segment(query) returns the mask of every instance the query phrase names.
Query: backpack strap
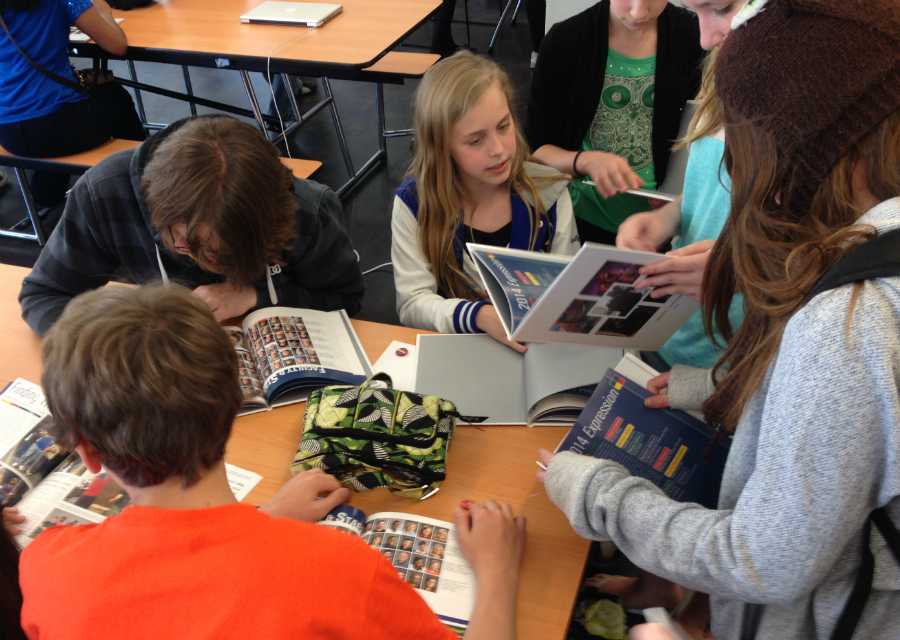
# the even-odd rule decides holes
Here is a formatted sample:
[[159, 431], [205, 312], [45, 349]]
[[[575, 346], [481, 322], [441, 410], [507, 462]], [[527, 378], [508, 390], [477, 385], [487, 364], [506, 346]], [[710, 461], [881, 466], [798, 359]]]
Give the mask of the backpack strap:
[[[824, 273], [811, 290], [808, 300], [821, 293], [847, 284], [876, 278], [900, 275], [900, 228], [875, 237], [853, 248]], [[873, 523], [886, 541], [896, 560], [900, 565], [900, 533], [887, 514], [886, 506], [873, 511], [864, 523], [862, 539], [862, 560], [852, 591], [831, 635], [832, 640], [847, 640], [852, 637], [862, 615], [865, 604], [871, 592], [874, 573], [874, 558], [870, 546], [871, 529]]]
[[875, 237], [853, 248], [821, 276], [807, 297], [810, 299], [825, 291], [858, 281], [900, 275], [900, 229], [895, 229]]
[[30, 55], [23, 50], [13, 37], [2, 15], [0, 15], [0, 25], [11, 43], [31, 67], [43, 75], [56, 82], [82, 94], [87, 94], [87, 89], [81, 84], [54, 72], [35, 61]]
[[886, 506], [872, 511], [864, 526], [862, 540], [862, 561], [852, 591], [831, 635], [831, 640], [849, 640], [852, 636], [862, 615], [865, 604], [871, 592], [874, 573], [874, 558], [870, 546], [871, 527], [873, 523], [884, 538], [896, 560], [900, 565], [900, 533], [888, 516]]

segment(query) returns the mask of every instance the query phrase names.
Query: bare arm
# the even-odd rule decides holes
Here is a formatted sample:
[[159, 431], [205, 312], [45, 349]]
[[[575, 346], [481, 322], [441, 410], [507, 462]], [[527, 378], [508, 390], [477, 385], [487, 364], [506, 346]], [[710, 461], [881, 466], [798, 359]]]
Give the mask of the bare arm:
[[114, 55], [120, 56], [125, 54], [128, 45], [126, 35], [114, 18], [110, 7], [105, 0], [93, 0], [93, 7], [84, 12], [75, 22], [75, 26], [89, 36], [104, 50]]
[[557, 170], [574, 176], [587, 175], [592, 179], [598, 192], [605, 198], [643, 185], [643, 181], [633, 170], [625, 159], [617, 155], [601, 151], [582, 151], [577, 158], [577, 167], [572, 165], [576, 160], [576, 151], [569, 151], [550, 144], [545, 144], [537, 149], [533, 155], [534, 159]]
[[655, 210], [631, 215], [620, 225], [616, 240], [616, 247], [635, 250], [656, 251], [658, 247], [674, 236], [678, 231], [681, 218], [681, 195], [674, 200]]
[[465, 634], [465, 640], [515, 640], [517, 636], [516, 629], [516, 609], [519, 569], [525, 538], [525, 522], [523, 516], [515, 517], [509, 504], [499, 504], [493, 501], [466, 507], [460, 506], [454, 516], [460, 548], [472, 567], [476, 582], [475, 606]]

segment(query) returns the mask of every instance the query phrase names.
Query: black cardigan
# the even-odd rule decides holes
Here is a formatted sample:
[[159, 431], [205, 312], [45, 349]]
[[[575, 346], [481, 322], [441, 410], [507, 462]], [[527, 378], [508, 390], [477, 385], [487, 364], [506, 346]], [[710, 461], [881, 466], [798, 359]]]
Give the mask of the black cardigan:
[[[603, 86], [607, 61], [610, 5], [608, 0], [600, 0], [596, 5], [552, 27], [543, 40], [531, 87], [526, 128], [526, 134], [532, 151], [549, 143], [567, 150], [579, 149], [596, 112]], [[668, 4], [658, 20], [654, 109], [652, 120], [652, 153], [657, 184], [664, 180], [672, 145], [678, 134], [682, 111], [687, 100], [692, 99], [698, 91], [704, 52], [700, 46], [699, 26], [694, 14]]]

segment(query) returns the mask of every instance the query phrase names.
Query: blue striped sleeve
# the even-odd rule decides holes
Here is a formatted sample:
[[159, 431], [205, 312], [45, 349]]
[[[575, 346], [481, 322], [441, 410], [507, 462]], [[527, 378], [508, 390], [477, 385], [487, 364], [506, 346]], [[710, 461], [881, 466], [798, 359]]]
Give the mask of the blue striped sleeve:
[[453, 311], [453, 330], [457, 333], [484, 333], [475, 322], [479, 312], [483, 306], [488, 303], [483, 300], [477, 300], [473, 301], [467, 300], [462, 300]]
[[480, 310], [487, 302], [485, 301], [464, 301], [457, 304], [453, 314], [453, 324], [455, 333], [483, 333], [477, 326], [476, 321], [477, 315]]

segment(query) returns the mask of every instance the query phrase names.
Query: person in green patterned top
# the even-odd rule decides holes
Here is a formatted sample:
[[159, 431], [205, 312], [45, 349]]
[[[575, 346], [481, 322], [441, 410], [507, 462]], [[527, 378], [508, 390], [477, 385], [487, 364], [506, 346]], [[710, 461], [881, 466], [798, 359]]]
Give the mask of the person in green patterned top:
[[599, 4], [553, 27], [542, 44], [530, 99], [527, 132], [536, 160], [576, 177], [569, 187], [581, 239], [614, 244], [617, 228], [629, 215], [651, 208], [647, 199], [622, 192], [637, 187], [653, 188], [663, 179], [672, 143], [676, 137], [684, 103], [697, 92], [701, 57], [696, 19], [663, 0], [602, 0]]
[[[655, 190], [656, 184], [651, 144], [651, 128], [654, 103], [656, 56], [630, 57], [611, 47], [608, 52], [606, 70], [601, 97], [589, 129], [579, 147], [583, 152], [598, 151], [611, 153], [627, 161], [627, 167], [615, 161], [610, 169], [614, 171], [621, 167], [620, 175], [630, 187], [641, 186]], [[625, 193], [606, 198], [599, 193], [604, 188], [607, 195], [615, 185], [596, 183], [601, 189], [595, 188], [589, 175], [583, 175], [569, 185], [576, 218], [609, 232], [615, 232], [622, 221], [633, 213], [648, 209], [648, 199]], [[581, 153], [578, 169], [589, 170], [594, 163], [603, 171], [609, 171], [610, 159]]]

